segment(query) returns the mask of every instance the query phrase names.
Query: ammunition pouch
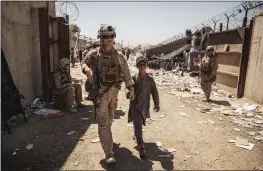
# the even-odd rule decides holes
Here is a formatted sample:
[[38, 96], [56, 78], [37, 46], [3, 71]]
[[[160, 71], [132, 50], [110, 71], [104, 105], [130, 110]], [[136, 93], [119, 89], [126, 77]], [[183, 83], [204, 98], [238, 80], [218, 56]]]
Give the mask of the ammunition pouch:
[[116, 72], [110, 72], [104, 73], [106, 72], [102, 73], [101, 78], [102, 82], [105, 83], [113, 83], [118, 81], [119, 79], [119, 74], [116, 70]]

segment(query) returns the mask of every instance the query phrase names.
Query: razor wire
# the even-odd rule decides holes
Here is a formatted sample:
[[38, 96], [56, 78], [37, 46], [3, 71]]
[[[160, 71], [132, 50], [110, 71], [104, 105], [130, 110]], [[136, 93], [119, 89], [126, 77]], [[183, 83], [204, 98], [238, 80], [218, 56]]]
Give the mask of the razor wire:
[[69, 23], [73, 23], [78, 19], [79, 15], [79, 10], [77, 6], [74, 2], [68, 1], [57, 1], [56, 3], [55, 1], [56, 7], [56, 15], [59, 17], [64, 17], [66, 19], [67, 14], [69, 18], [69, 21], [65, 21], [67, 22], [63, 24]]
[[[243, 19], [245, 15], [245, 14], [247, 10], [247, 20], [245, 24], [247, 26], [254, 15], [258, 13], [263, 11], [263, 1], [247, 1], [238, 5], [233, 8], [222, 13], [216, 16], [212, 17], [207, 20], [200, 23], [192, 27], [187, 29], [187, 30], [191, 30], [194, 32], [202, 30], [204, 28], [210, 28], [215, 32], [219, 31], [220, 29], [219, 24], [222, 23], [223, 25], [222, 29], [225, 30], [230, 29], [234, 29], [242, 27], [243, 23]], [[157, 45], [153, 47], [150, 48], [150, 49], [162, 46], [169, 43], [173, 42], [184, 37], [184, 33], [179, 33], [161, 42]]]

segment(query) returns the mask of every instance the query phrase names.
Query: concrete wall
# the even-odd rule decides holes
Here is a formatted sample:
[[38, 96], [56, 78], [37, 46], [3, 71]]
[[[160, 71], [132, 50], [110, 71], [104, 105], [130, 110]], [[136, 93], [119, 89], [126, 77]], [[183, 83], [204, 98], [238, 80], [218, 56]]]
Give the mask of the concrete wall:
[[[210, 33], [205, 40], [207, 42], [203, 42], [203, 45], [210, 46], [214, 46], [216, 51], [216, 56], [219, 66], [217, 73], [217, 78], [216, 82], [218, 87], [221, 89], [225, 90], [234, 94], [235, 96], [237, 93], [237, 89], [239, 77], [240, 67], [241, 58], [243, 41], [243, 32], [244, 31], [235, 29], [236, 30], [226, 30], [226, 31]], [[229, 46], [229, 51], [225, 51], [225, 45]], [[203, 47], [204, 49], [207, 47]]]
[[245, 89], [245, 96], [252, 99], [257, 102], [261, 104], [263, 104], [263, 91], [262, 87], [263, 83], [263, 13], [260, 15], [255, 17], [251, 41], [251, 47], [249, 57], [248, 67], [247, 71]]
[[159, 55], [162, 53], [167, 54], [175, 50], [180, 48], [185, 45], [186, 45], [186, 41], [184, 39], [180, 39], [178, 40], [173, 42], [159, 47], [156, 47], [152, 49], [150, 49], [146, 51], [148, 57], [150, 57], [154, 55], [158, 56]]
[[51, 2], [37, 1], [33, 2], [29, 1], [15, 1], [17, 2], [9, 1], [1, 2], [1, 3], [1, 24], [2, 44], [3, 50], [5, 54], [8, 65], [15, 84], [19, 90], [21, 94], [25, 96], [26, 99], [22, 100], [22, 105], [25, 106], [29, 103], [37, 96], [42, 96], [42, 84], [41, 67], [39, 47], [38, 20], [38, 13], [34, 9], [34, 8], [50, 6], [50, 15], [55, 15], [55, 2]]
[[[86, 44], [88, 43], [87, 40], [80, 39], [78, 40], [79, 48], [81, 47], [85, 48]], [[70, 39], [70, 47], [75, 47], [76, 41], [75, 39], [71, 38]]]

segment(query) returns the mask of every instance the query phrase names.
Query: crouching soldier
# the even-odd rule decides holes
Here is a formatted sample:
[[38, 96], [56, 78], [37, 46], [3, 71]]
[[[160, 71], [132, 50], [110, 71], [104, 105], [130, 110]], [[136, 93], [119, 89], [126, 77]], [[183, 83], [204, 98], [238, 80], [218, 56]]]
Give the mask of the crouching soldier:
[[201, 75], [201, 85], [203, 92], [204, 90], [205, 98], [207, 99], [203, 100], [209, 102], [210, 100], [210, 95], [212, 87], [212, 84], [215, 80], [216, 82], [216, 73], [218, 68], [218, 64], [216, 58], [214, 54], [214, 47], [212, 46], [208, 46], [206, 50], [206, 53], [204, 57], [202, 58], [201, 63], [201, 69], [200, 67]]
[[76, 102], [77, 106], [80, 107], [85, 107], [83, 106], [85, 105], [81, 104], [82, 98], [82, 94], [81, 85], [77, 84], [72, 84], [72, 78], [69, 71], [70, 71], [70, 63], [68, 59], [64, 58], [60, 59], [60, 60], [56, 70], [53, 76], [54, 82], [54, 91], [55, 99], [56, 106], [60, 105], [61, 106], [65, 106], [67, 111], [72, 113], [76, 113], [78, 111], [75, 109], [75, 105], [74, 102]]
[[147, 74], [146, 70], [148, 66], [148, 60], [145, 56], [141, 56], [136, 59], [136, 65], [139, 70], [138, 74], [132, 77], [135, 84], [134, 83], [135, 99], [132, 101], [130, 101], [130, 104], [128, 116], [128, 122], [129, 122], [133, 121], [135, 134], [135, 139], [136, 137], [138, 148], [139, 146], [139, 152], [142, 159], [146, 156], [146, 151], [145, 151], [143, 138], [142, 131], [142, 126], [145, 125], [146, 118], [150, 118], [150, 111], [149, 113], [150, 105], [150, 95], [152, 95], [154, 103], [154, 109], [157, 113], [160, 109], [159, 96], [158, 92], [154, 78]]

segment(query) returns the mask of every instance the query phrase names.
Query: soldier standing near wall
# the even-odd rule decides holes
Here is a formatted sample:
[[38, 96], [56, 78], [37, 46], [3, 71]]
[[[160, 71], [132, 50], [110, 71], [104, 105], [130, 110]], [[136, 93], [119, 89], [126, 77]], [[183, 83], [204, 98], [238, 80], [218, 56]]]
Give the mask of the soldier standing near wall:
[[[134, 83], [131, 77], [127, 62], [124, 56], [114, 48], [113, 42], [116, 35], [115, 30], [112, 26], [108, 25], [101, 25], [101, 26], [98, 32], [98, 38], [101, 42], [101, 46], [89, 52], [86, 56], [81, 63], [81, 67], [83, 72], [87, 75], [89, 83], [96, 85], [98, 80], [100, 85], [98, 96], [99, 102], [100, 103], [93, 107], [96, 107], [98, 123], [98, 132], [101, 144], [103, 149], [106, 156], [106, 163], [112, 163], [116, 161], [113, 155], [113, 140], [111, 131], [111, 127], [115, 111], [116, 111], [118, 94], [120, 87], [120, 80], [123, 80], [130, 91], [129, 99], [134, 100], [134, 89], [133, 85]], [[96, 78], [96, 80], [93, 79]]]
[[[91, 49], [92, 45], [90, 44], [86, 44], [85, 49], [82, 55], [82, 59], [84, 59], [87, 54]], [[81, 61], [82, 61], [82, 60], [81, 59]]]
[[213, 82], [216, 81], [216, 73], [218, 68], [218, 64], [216, 59], [215, 56], [214, 47], [212, 46], [208, 46], [206, 49], [206, 53], [204, 57], [202, 58], [201, 63], [201, 70], [200, 68], [201, 76], [201, 85], [202, 89], [204, 92], [207, 103], [208, 102], [210, 101], [210, 96], [212, 85]]

